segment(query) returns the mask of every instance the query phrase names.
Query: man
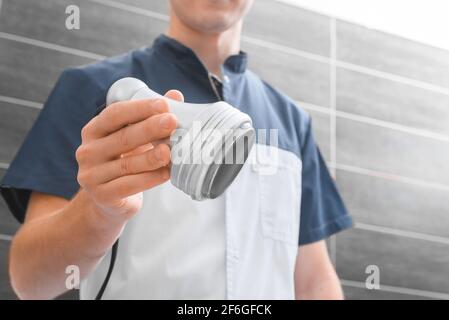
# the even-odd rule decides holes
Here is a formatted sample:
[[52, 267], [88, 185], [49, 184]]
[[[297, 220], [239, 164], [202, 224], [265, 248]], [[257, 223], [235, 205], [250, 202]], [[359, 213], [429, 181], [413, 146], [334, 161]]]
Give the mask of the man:
[[[167, 32], [156, 40], [153, 47], [141, 49], [88, 66], [66, 70], [61, 76], [40, 115], [2, 182], [2, 193], [16, 217], [24, 223], [12, 241], [10, 256], [10, 276], [13, 287], [21, 299], [52, 298], [66, 291], [67, 266], [77, 266], [82, 280], [81, 298], [94, 299], [104, 282], [111, 259], [111, 246], [120, 238], [115, 266], [105, 288], [103, 298], [234, 299], [259, 298], [341, 299], [343, 293], [327, 252], [324, 238], [352, 225], [351, 219], [347, 214], [313, 138], [310, 117], [287, 97], [271, 87], [247, 69], [247, 55], [239, 50], [243, 18], [250, 8], [253, 0], [170, 0], [170, 22]], [[260, 166], [247, 163], [224, 195], [212, 200], [194, 201], [169, 183], [170, 149], [163, 141], [176, 129], [177, 121], [164, 100], [146, 100], [121, 102], [110, 105], [94, 118], [95, 109], [104, 104], [107, 90], [118, 79], [129, 76], [141, 79], [154, 90], [174, 99], [200, 103], [224, 100], [251, 116], [255, 129], [278, 129], [277, 147], [258, 143], [252, 153], [276, 149], [278, 158], [277, 165], [269, 159], [262, 166], [276, 166], [274, 175], [260, 175]]]

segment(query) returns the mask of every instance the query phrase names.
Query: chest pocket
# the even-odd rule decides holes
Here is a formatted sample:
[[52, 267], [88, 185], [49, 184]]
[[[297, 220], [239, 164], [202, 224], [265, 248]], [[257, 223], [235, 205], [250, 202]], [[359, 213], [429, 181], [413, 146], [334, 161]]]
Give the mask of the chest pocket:
[[253, 169], [258, 172], [258, 176], [260, 203], [260, 220], [263, 236], [273, 240], [288, 243], [297, 246], [299, 237], [300, 215], [301, 189], [301, 161], [294, 154], [278, 149], [276, 160], [271, 156], [269, 157], [259, 156], [255, 165], [253, 165]]

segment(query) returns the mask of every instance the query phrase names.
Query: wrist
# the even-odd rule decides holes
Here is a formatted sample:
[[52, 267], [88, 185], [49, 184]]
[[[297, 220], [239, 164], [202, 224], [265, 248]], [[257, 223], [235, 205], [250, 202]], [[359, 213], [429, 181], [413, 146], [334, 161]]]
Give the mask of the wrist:
[[77, 214], [83, 225], [89, 230], [89, 234], [92, 238], [89, 237], [90, 247], [92, 251], [90, 255], [95, 256], [103, 256], [120, 235], [128, 220], [129, 219], [125, 216], [109, 214], [100, 208], [90, 197], [85, 190], [81, 189], [72, 201], [68, 209], [73, 214]]

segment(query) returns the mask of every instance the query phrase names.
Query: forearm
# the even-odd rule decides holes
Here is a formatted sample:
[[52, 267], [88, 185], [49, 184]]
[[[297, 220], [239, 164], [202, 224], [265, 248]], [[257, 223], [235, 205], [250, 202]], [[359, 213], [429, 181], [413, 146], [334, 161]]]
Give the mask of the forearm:
[[344, 299], [344, 297], [340, 282], [335, 272], [332, 267], [332, 270], [316, 270], [316, 273], [307, 279], [303, 279], [296, 289], [296, 299], [301, 300], [340, 300]]
[[321, 240], [310, 244], [299, 246], [297, 261], [295, 272], [295, 291], [296, 299], [307, 300], [340, 300], [344, 298], [341, 286], [337, 274], [328, 254], [325, 241]]
[[66, 291], [66, 266], [73, 265], [79, 267], [81, 279], [87, 276], [96, 266], [102, 257], [117, 239], [126, 222], [123, 217], [108, 217], [103, 213], [95, 209], [84, 192], [82, 191], [63, 208], [50, 215], [27, 222], [19, 231], [13, 239], [10, 252], [10, 274], [12, 285], [19, 297], [27, 299], [45, 299], [52, 298]]

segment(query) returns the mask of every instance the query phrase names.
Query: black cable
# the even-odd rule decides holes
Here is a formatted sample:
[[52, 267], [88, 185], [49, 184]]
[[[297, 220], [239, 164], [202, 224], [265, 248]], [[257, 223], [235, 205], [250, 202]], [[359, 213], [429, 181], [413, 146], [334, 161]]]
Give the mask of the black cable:
[[113, 270], [117, 254], [118, 248], [119, 239], [118, 238], [114, 244], [113, 244], [111, 253], [111, 257], [108, 271], [107, 272], [106, 276], [102, 285], [95, 299], [96, 300], [101, 300], [101, 299], [106, 288]]

